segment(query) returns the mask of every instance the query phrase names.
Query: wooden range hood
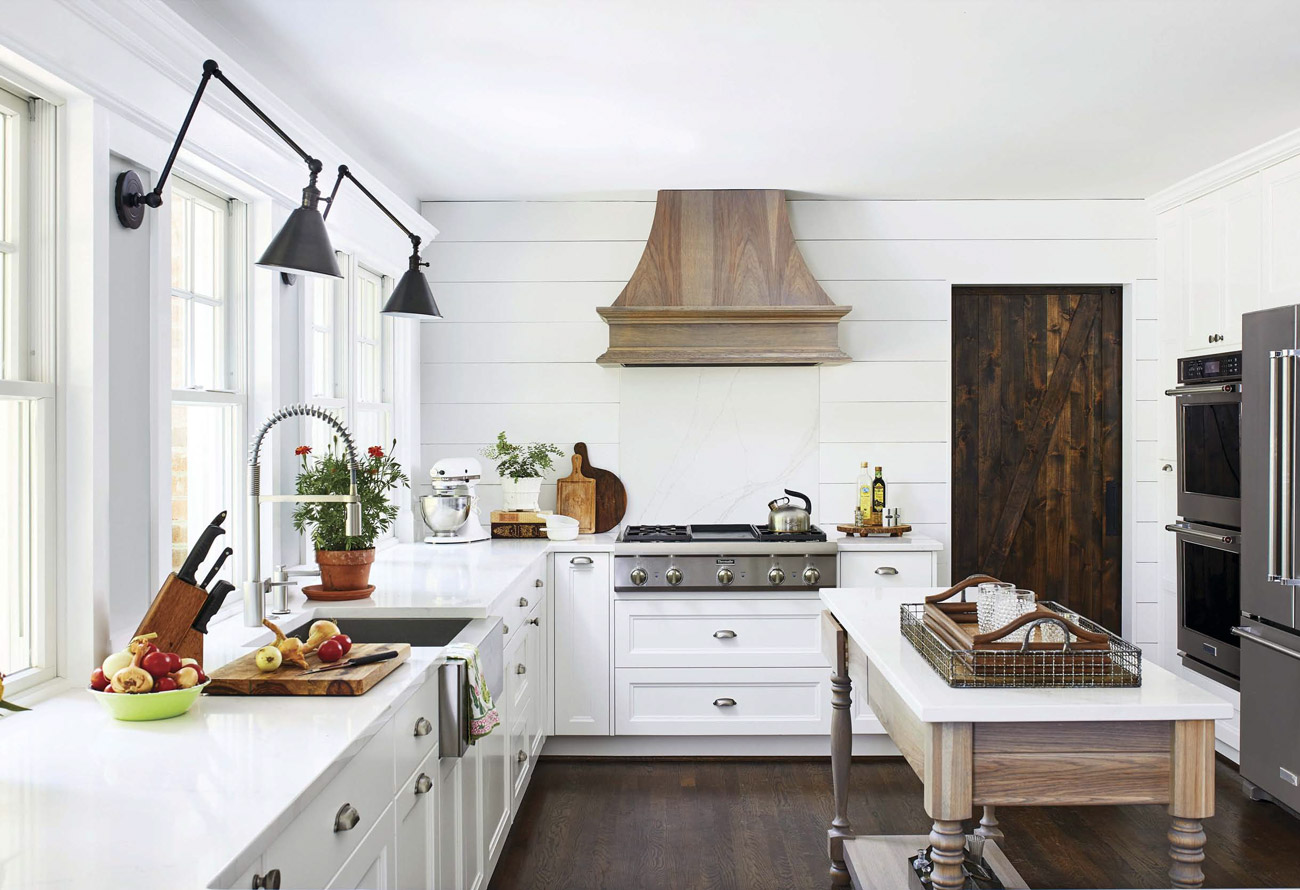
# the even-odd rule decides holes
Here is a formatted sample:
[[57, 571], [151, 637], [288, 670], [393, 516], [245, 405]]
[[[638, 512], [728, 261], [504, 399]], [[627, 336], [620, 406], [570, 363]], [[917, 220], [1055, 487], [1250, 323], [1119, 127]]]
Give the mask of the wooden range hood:
[[637, 269], [613, 305], [596, 309], [609, 326], [609, 348], [596, 361], [606, 365], [800, 365], [845, 363], [851, 360], [838, 346], [838, 322], [852, 308], [834, 305], [810, 273], [794, 241], [782, 190], [663, 190], [658, 193], [652, 229]]

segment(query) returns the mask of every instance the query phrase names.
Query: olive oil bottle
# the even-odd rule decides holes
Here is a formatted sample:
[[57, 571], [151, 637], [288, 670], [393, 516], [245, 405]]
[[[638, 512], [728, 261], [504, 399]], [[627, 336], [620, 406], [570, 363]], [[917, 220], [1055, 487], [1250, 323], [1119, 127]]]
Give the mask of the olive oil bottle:
[[878, 526], [882, 524], [884, 511], [886, 507], [886, 483], [882, 475], [882, 467], [876, 466], [875, 475], [871, 483], [871, 493], [870, 518], [871, 524]]
[[869, 463], [864, 461], [861, 465], [861, 470], [857, 482], [858, 493], [857, 506], [857, 511], [860, 515], [860, 523], [864, 524], [869, 520], [872, 510], [872, 480]]

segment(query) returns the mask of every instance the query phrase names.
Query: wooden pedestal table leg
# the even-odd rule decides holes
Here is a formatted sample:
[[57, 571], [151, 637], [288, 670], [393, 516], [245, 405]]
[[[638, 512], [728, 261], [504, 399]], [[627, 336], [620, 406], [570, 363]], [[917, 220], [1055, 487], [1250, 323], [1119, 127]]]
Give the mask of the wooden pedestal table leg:
[[1178, 721], [1173, 724], [1171, 754], [1171, 787], [1169, 812], [1173, 820], [1168, 835], [1171, 866], [1169, 874], [1175, 888], [1200, 888], [1205, 880], [1202, 868], [1206, 838], [1201, 820], [1214, 814], [1214, 722], [1208, 721]]
[[833, 671], [831, 679], [831, 762], [834, 800], [834, 815], [828, 834], [829, 875], [832, 887], [849, 887], [850, 877], [845, 859], [844, 842], [854, 836], [848, 818], [848, 804], [852, 750], [851, 681], [848, 675], [846, 634], [829, 612], [823, 612], [823, 646]]
[[997, 819], [994, 806], [983, 806], [983, 814], [979, 826], [973, 833], [977, 836], [988, 840], [999, 841], [1004, 840], [1004, 834], [1001, 830]]
[[965, 884], [963, 866], [965, 843], [963, 820], [971, 817], [973, 777], [972, 725], [968, 723], [924, 723], [925, 755], [923, 773], [925, 810], [934, 822], [928, 839], [933, 848], [931, 877], [934, 890], [960, 890]]

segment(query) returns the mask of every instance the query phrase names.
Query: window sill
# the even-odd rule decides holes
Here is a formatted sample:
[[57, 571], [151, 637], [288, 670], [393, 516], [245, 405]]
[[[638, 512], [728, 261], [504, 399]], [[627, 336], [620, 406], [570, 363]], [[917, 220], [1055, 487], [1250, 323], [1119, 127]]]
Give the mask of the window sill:
[[[5, 700], [11, 703], [29, 708], [40, 702], [54, 697], [79, 686], [68, 678], [60, 677], [55, 677], [27, 688]], [[9, 712], [0, 710], [0, 715], [18, 716], [20, 712]]]

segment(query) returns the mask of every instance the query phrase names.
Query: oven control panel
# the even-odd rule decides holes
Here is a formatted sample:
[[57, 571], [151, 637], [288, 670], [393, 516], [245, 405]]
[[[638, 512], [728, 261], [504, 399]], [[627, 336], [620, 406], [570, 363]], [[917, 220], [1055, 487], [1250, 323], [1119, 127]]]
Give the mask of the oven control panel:
[[1182, 358], [1178, 360], [1178, 383], [1183, 384], [1190, 384], [1240, 381], [1242, 377], [1242, 352], [1236, 351], [1216, 355]]

